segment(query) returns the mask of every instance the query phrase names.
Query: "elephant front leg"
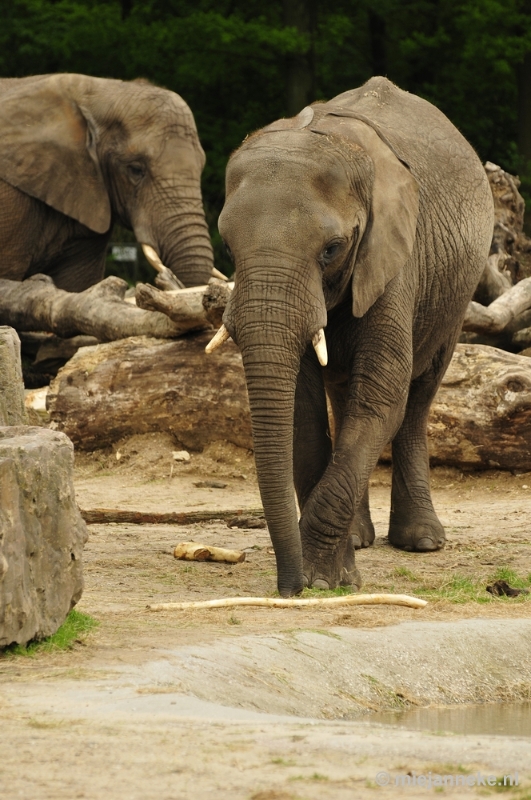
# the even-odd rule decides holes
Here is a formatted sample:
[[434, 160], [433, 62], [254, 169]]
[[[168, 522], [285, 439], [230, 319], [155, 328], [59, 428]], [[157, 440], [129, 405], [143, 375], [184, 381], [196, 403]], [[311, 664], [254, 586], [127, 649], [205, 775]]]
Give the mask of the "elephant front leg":
[[430, 407], [453, 351], [453, 342], [451, 347], [445, 347], [435, 356], [431, 369], [411, 383], [407, 407], [403, 422], [392, 443], [393, 471], [389, 540], [393, 546], [408, 551], [433, 551], [443, 548], [445, 544], [445, 531], [435, 512], [431, 498], [429, 472], [429, 457], [427, 439], [427, 421]]
[[[322, 368], [319, 365], [311, 347], [302, 358], [295, 397], [294, 438], [294, 481], [300, 508], [302, 512], [300, 532], [304, 531], [307, 504], [312, 505], [311, 497], [326, 471], [332, 457], [332, 446]], [[353, 585], [358, 589], [361, 584], [360, 576], [355, 566], [354, 541], [351, 537], [346, 536], [342, 546], [333, 553], [320, 549], [314, 552], [314, 558], [305, 559], [304, 577], [306, 585], [327, 589], [340, 583], [344, 585]], [[336, 583], [331, 579], [331, 557], [335, 564], [332, 571], [337, 573], [340, 577]], [[336, 423], [340, 420], [336, 412]]]
[[[368, 521], [368, 481], [384, 445], [400, 425], [404, 415], [405, 393], [403, 402], [399, 396], [394, 403], [368, 414], [367, 406], [362, 406], [358, 403], [349, 403], [337, 445], [327, 469], [305, 505], [300, 525], [304, 563], [303, 572], [308, 585], [333, 588], [339, 585], [348, 585], [358, 588], [361, 584], [360, 576], [355, 566], [355, 540], [352, 535], [357, 513], [361, 512], [359, 519], [363, 519], [364, 510]], [[371, 539], [372, 527], [366, 529], [366, 536]]]

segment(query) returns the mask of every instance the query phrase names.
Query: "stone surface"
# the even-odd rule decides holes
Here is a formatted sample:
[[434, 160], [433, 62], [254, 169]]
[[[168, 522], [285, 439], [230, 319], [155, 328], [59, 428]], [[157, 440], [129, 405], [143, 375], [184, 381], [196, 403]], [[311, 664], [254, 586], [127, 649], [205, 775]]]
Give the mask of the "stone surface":
[[82, 551], [88, 533], [76, 505], [73, 484], [73, 445], [64, 434], [40, 428], [16, 426], [0, 428], [0, 647], [16, 642], [21, 643], [53, 634], [64, 621], [68, 613], [80, 598], [83, 588], [82, 565]]
[[24, 404], [24, 389], [22, 377], [20, 350], [20, 340], [15, 330], [7, 326], [0, 326], [0, 425], [21, 425], [27, 422]]

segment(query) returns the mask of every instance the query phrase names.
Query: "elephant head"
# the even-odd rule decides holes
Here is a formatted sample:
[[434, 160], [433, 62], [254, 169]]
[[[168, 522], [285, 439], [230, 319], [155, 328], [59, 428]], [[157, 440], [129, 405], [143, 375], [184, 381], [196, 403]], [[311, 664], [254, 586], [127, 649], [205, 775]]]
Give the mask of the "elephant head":
[[192, 114], [186, 103], [176, 94], [143, 81], [125, 82], [71, 74], [58, 74], [0, 81], [0, 178], [30, 196], [39, 200], [98, 234], [107, 234], [115, 220], [134, 231], [139, 242], [154, 249], [162, 261], [187, 285], [206, 283], [211, 275], [213, 264], [212, 250], [202, 205], [200, 179], [205, 160]]
[[414, 245], [418, 206], [418, 185], [408, 169], [370, 125], [326, 104], [306, 108], [294, 119], [280, 121], [250, 136], [229, 160], [226, 182], [226, 202], [219, 220], [219, 230], [235, 263], [235, 287], [215, 343], [230, 335], [241, 349], [250, 403], [258, 478], [263, 504], [277, 560], [279, 593], [293, 595], [304, 587], [303, 556], [293, 489], [293, 433], [295, 395], [301, 358], [312, 342], [322, 365], [327, 361], [324, 333], [328, 312], [340, 304], [349, 303], [353, 317], [362, 318], [406, 264]]

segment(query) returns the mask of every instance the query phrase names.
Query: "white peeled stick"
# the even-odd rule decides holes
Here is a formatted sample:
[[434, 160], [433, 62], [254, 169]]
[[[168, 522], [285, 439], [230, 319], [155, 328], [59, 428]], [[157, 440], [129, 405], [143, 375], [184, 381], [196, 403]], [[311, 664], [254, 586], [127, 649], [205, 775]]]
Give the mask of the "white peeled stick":
[[405, 606], [418, 609], [426, 606], [428, 602], [423, 599], [406, 595], [384, 594], [353, 594], [340, 596], [318, 598], [295, 598], [236, 597], [205, 601], [192, 601], [152, 604], [147, 606], [147, 610], [156, 611], [196, 609], [244, 606], [256, 606], [280, 608], [307, 607], [332, 607], [344, 605], [375, 605], [380, 604]]

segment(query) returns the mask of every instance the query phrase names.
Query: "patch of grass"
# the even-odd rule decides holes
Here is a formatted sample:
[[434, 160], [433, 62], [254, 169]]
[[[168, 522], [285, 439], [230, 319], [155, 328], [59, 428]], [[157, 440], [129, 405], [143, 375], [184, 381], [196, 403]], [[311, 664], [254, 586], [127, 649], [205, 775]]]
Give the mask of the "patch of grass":
[[437, 587], [419, 587], [416, 593], [426, 599], [445, 599], [452, 603], [459, 604], [470, 602], [482, 603], [501, 602], [508, 602], [513, 603], [524, 602], [531, 599], [531, 595], [521, 595], [517, 598], [503, 597], [495, 597], [486, 591], [486, 586], [497, 580], [506, 580], [511, 586], [523, 588], [527, 583], [527, 579], [520, 577], [511, 569], [501, 566], [492, 576], [479, 580], [475, 580], [467, 576], [458, 574], [454, 575], [448, 580]]
[[228, 624], [235, 625], [241, 625], [242, 621], [232, 614], [231, 614], [228, 619]]
[[493, 576], [492, 580], [505, 580], [511, 587], [518, 588], [524, 588], [531, 584], [531, 574], [527, 575], [527, 577], [521, 577], [511, 568], [502, 566], [497, 569]]
[[77, 641], [84, 641], [82, 637], [99, 624], [93, 617], [73, 609], [56, 633], [51, 636], [39, 641], [34, 640], [25, 645], [13, 644], [0, 651], [0, 656], [9, 657], [21, 656], [32, 657], [42, 652], [47, 653], [57, 651], [70, 650]]
[[288, 760], [278, 757], [280, 758], [275, 758], [271, 759], [271, 763], [274, 764], [287, 767], [296, 766], [296, 762], [292, 760]]
[[412, 582], [417, 582], [420, 580], [418, 576], [414, 574], [411, 570], [406, 567], [396, 567], [393, 571], [393, 575], [396, 577], [402, 577], [406, 578]]

